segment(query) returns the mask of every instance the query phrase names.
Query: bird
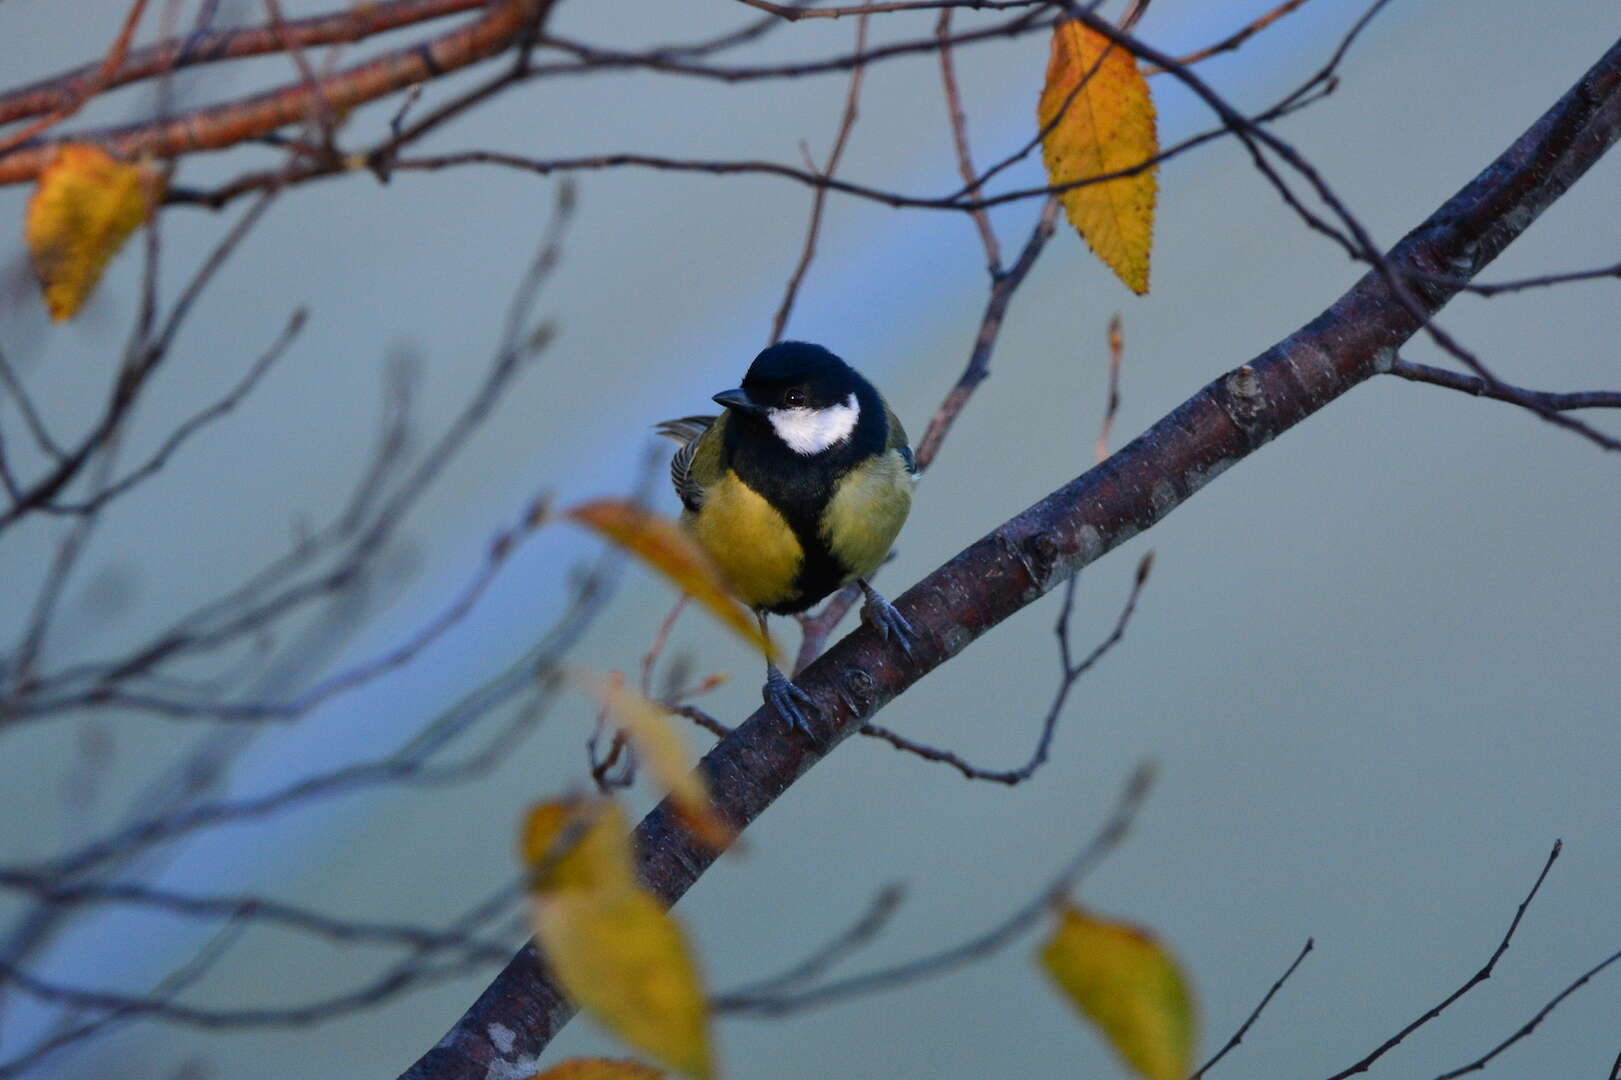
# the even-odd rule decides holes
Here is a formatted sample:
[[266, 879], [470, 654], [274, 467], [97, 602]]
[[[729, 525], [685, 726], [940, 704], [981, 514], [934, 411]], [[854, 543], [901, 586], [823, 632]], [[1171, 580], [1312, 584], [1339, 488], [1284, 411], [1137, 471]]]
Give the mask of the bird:
[[[657, 424], [657, 431], [679, 443], [670, 465], [671, 480], [683, 507], [681, 523], [717, 568], [730, 593], [755, 612], [764, 636], [767, 615], [800, 613], [850, 583], [858, 584], [864, 595], [863, 617], [886, 639], [894, 638], [910, 656], [914, 632], [906, 620], [867, 580], [886, 559], [910, 509], [918, 468], [903, 426], [877, 389], [856, 370], [822, 345], [784, 340], [765, 349], [754, 358], [739, 387], [712, 395], [722, 414], [685, 417]], [[814, 738], [803, 710], [815, 704], [768, 659], [763, 698], [790, 724]]]

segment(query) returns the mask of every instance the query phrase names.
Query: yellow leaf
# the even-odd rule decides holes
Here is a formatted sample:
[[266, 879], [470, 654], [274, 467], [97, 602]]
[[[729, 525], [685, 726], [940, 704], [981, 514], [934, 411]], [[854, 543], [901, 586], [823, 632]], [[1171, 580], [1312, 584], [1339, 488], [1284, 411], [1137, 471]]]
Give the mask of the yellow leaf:
[[51, 317], [60, 322], [71, 318], [93, 291], [105, 268], [134, 229], [147, 220], [162, 190], [159, 178], [151, 169], [118, 161], [89, 143], [62, 146], [53, 161], [41, 174], [27, 210], [25, 229], [27, 246]]
[[666, 709], [624, 685], [623, 680], [581, 675], [582, 682], [599, 700], [618, 724], [628, 732], [634, 746], [660, 786], [669, 792], [683, 825], [705, 844], [717, 851], [728, 847], [735, 838], [735, 831], [716, 814], [710, 793], [702, 775], [692, 770], [686, 751]]
[[1177, 965], [1164, 947], [1147, 932], [1129, 924], [1101, 919], [1067, 904], [1060, 909], [1058, 926], [1038, 955], [1042, 965], [1072, 1003], [1099, 1028], [1130, 1067], [1148, 1080], [1181, 1080], [1191, 1072], [1196, 1032], [1193, 998]]
[[[1038, 121], [1043, 132], [1043, 155], [1051, 185], [1056, 186], [1141, 165], [1159, 152], [1155, 114], [1147, 83], [1130, 53], [1078, 22], [1067, 21], [1055, 26], [1045, 86], [1038, 107]], [[1060, 195], [1069, 220], [1096, 255], [1135, 293], [1148, 292], [1150, 251], [1157, 188], [1155, 168], [1149, 167], [1127, 177], [1072, 188]]]
[[573, 508], [566, 516], [606, 537], [672, 581], [742, 637], [771, 656], [771, 644], [747, 610], [728, 594], [721, 576], [704, 553], [676, 522], [627, 501], [601, 498]]
[[628, 823], [616, 803], [607, 799], [573, 799], [536, 804], [527, 814], [522, 833], [521, 850], [524, 863], [535, 875], [534, 887], [541, 892], [611, 890], [638, 886], [630, 845]]
[[695, 965], [680, 928], [649, 894], [635, 886], [615, 889], [567, 890], [540, 894], [535, 901], [535, 934], [553, 974], [571, 999], [620, 1038], [685, 1076], [706, 1080], [713, 1075], [708, 1034], [708, 1005]]
[[632, 1060], [625, 1059], [579, 1058], [563, 1062], [541, 1073], [536, 1074], [529, 1080], [663, 1080], [666, 1074], [659, 1070]]

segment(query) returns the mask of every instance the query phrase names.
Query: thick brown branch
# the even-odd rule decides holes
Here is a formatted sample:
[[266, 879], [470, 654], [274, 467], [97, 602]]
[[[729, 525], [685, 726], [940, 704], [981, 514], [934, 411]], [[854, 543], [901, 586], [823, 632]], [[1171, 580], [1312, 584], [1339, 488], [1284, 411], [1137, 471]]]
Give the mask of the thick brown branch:
[[[1154, 524], [1222, 472], [1389, 365], [1397, 348], [1458, 291], [1444, 286], [1423, 289], [1418, 313], [1381, 268], [1371, 271], [1324, 313], [1255, 359], [1210, 383], [1118, 453], [996, 529], [900, 596], [895, 604], [921, 635], [910, 658], [864, 625], [833, 647], [795, 681], [815, 701], [823, 726], [814, 742], [789, 731], [771, 708], [761, 708], [702, 760], [719, 812], [741, 831], [799, 778], [898, 694], [1083, 567]], [[1621, 44], [1616, 45], [1503, 155], [1387, 255], [1396, 269], [1452, 267], [1470, 277], [1490, 262], [1621, 137]], [[410, 1080], [461, 1080], [525, 1074], [573, 1010], [545, 972], [532, 946], [519, 953], [442, 1041], [405, 1074]], [[636, 830], [641, 876], [665, 902], [675, 903], [719, 854], [685, 831], [676, 812], [662, 804]]]

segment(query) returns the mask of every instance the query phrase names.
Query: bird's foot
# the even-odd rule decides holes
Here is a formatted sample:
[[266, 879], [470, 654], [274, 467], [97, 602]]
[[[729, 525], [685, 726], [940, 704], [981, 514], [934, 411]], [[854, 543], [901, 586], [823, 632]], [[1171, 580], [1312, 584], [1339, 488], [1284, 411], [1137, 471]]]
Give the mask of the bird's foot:
[[908, 656], [912, 657], [912, 644], [915, 639], [915, 631], [898, 610], [864, 580], [859, 579], [858, 583], [865, 597], [862, 613], [863, 619], [872, 625], [884, 640], [895, 639]]
[[804, 710], [820, 714], [811, 696], [792, 683], [775, 665], [768, 663], [767, 680], [762, 690], [764, 701], [773, 707], [790, 725], [814, 740], [816, 736], [810, 726]]

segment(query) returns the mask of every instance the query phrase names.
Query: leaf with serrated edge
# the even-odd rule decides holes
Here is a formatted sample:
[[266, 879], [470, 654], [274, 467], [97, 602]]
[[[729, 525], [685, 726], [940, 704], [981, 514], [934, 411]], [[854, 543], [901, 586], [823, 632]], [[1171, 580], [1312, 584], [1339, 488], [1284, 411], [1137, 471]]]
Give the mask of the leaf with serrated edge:
[[[1154, 107], [1147, 83], [1131, 54], [1077, 21], [1065, 21], [1054, 28], [1046, 80], [1037, 110], [1049, 183], [1057, 186], [1141, 165], [1159, 153]], [[1097, 256], [1132, 290], [1140, 295], [1148, 292], [1150, 255], [1157, 186], [1155, 167], [1147, 167], [1127, 177], [1071, 188], [1059, 195], [1069, 220]]]
[[729, 595], [721, 575], [695, 541], [674, 521], [623, 499], [597, 499], [572, 508], [566, 516], [604, 536], [674, 583], [741, 637], [771, 656], [772, 646], [746, 608]]
[[1191, 993], [1175, 960], [1151, 934], [1131, 924], [1101, 919], [1071, 904], [1058, 910], [1058, 926], [1039, 952], [1040, 963], [1072, 1004], [1096, 1026], [1125, 1061], [1139, 1075], [1149, 1080], [1182, 1080], [1191, 1071], [1196, 1035], [1195, 1011]]
[[109, 262], [136, 228], [148, 219], [161, 191], [161, 181], [152, 169], [119, 161], [91, 144], [62, 145], [51, 164], [41, 173], [27, 210], [25, 225], [26, 244], [52, 320], [70, 320], [93, 292]]

